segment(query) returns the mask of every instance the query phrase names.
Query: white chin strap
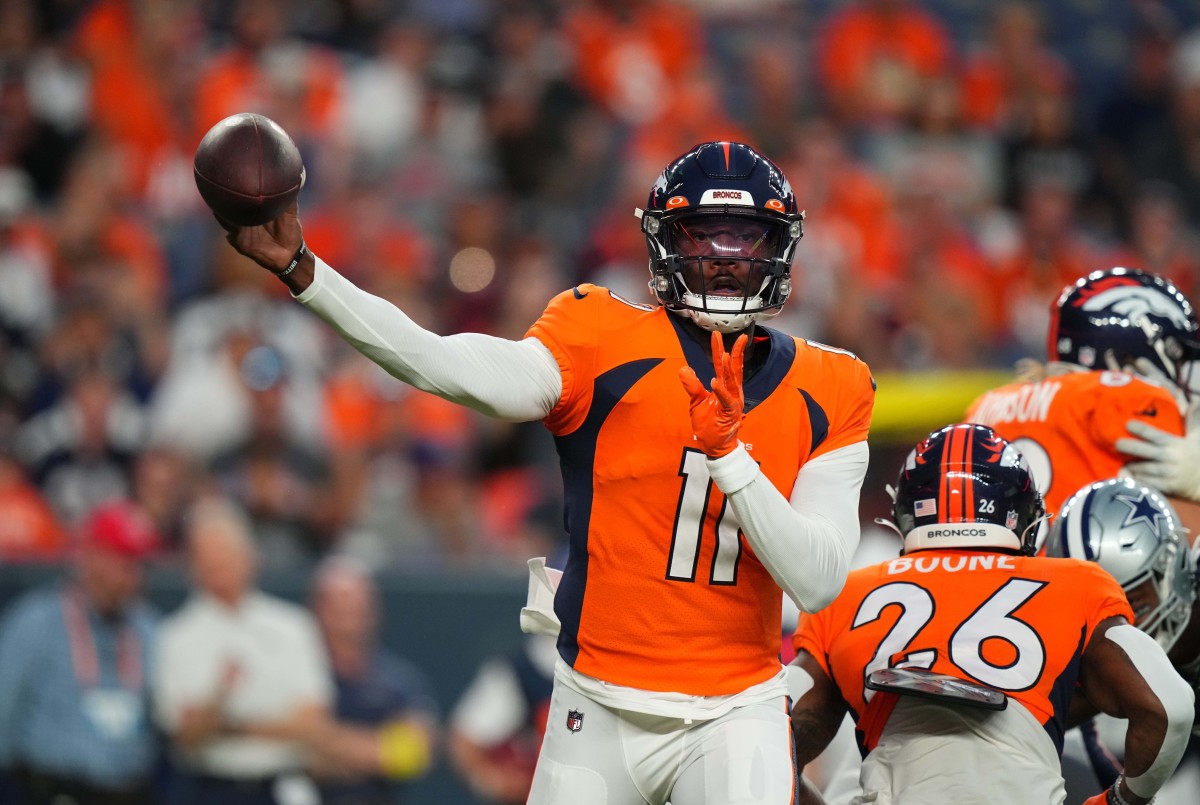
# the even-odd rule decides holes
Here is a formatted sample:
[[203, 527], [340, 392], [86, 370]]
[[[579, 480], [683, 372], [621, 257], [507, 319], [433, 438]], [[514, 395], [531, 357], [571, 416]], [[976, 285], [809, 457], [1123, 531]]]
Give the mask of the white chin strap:
[[988, 523], [951, 523], [915, 527], [904, 536], [905, 552], [943, 548], [972, 548], [989, 547], [1016, 550], [1021, 550], [1021, 540], [1015, 532], [998, 524]]
[[[760, 296], [746, 298], [738, 297], [723, 298], [710, 296], [705, 298], [693, 293], [685, 293], [682, 300], [687, 307], [674, 311], [691, 319], [701, 328], [726, 334], [740, 332], [748, 328], [751, 324], [771, 318], [778, 314], [780, 308], [762, 310], [763, 302]], [[699, 309], [707, 305], [707, 310]]]

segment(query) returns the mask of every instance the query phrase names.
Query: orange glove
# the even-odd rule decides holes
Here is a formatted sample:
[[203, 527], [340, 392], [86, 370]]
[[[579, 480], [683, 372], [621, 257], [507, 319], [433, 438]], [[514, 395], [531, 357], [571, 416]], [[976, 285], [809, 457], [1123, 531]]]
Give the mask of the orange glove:
[[1081, 805], [1130, 805], [1129, 801], [1119, 792], [1119, 781], [1112, 786], [1101, 793], [1093, 796], [1084, 801]]
[[712, 354], [715, 373], [711, 392], [706, 389], [690, 366], [680, 368], [680, 380], [691, 398], [690, 415], [695, 438], [704, 452], [711, 458], [719, 458], [731, 452], [738, 444], [737, 436], [744, 414], [744, 398], [742, 384], [744, 354], [748, 339], [746, 335], [739, 335], [730, 354], [725, 352], [721, 333], [714, 331], [712, 335]]

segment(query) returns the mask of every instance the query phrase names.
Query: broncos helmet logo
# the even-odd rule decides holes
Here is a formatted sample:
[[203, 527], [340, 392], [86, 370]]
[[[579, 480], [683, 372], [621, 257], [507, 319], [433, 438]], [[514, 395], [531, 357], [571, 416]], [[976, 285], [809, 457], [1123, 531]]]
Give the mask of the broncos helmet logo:
[[1008, 443], [993, 433], [978, 444], [988, 452], [986, 459], [987, 463], [992, 464], [1000, 462], [1003, 453], [1006, 448], [1011, 447]]
[[1164, 294], [1158, 290], [1121, 277], [1113, 277], [1081, 292], [1074, 305], [1087, 312], [1109, 311], [1135, 322], [1152, 316], [1167, 319], [1180, 328], [1188, 328], [1189, 320], [1185, 311]]

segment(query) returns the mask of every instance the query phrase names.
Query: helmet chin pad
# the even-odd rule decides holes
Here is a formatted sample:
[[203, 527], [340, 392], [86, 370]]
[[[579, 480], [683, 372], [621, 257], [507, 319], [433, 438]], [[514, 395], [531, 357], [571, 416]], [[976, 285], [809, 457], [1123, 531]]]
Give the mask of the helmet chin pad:
[[[678, 282], [682, 290], [679, 303], [669, 307], [678, 313], [689, 318], [703, 329], [728, 334], [742, 331], [754, 324], [777, 315], [782, 306], [782, 299], [770, 306], [763, 296], [776, 289], [776, 299], [780, 296], [777, 283], [772, 283], [770, 276], [761, 278], [756, 289], [743, 288], [740, 295], [693, 292], [681, 277]], [[757, 266], [751, 269], [750, 282], [754, 282]], [[791, 279], [783, 278], [785, 295]]]

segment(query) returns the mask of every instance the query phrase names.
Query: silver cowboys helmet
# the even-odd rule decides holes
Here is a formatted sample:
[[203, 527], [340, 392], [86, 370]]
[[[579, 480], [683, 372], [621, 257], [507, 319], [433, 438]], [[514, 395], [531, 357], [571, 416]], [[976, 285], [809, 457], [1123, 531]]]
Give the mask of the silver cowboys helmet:
[[1118, 581], [1128, 594], [1150, 580], [1157, 595], [1157, 604], [1135, 611], [1136, 625], [1168, 650], [1175, 644], [1189, 620], [1196, 594], [1197, 578], [1188, 540], [1176, 512], [1166, 498], [1153, 488], [1129, 479], [1111, 479], [1093, 483], [1077, 491], [1063, 506], [1052, 527], [1046, 546], [1047, 555], [1095, 561]]

